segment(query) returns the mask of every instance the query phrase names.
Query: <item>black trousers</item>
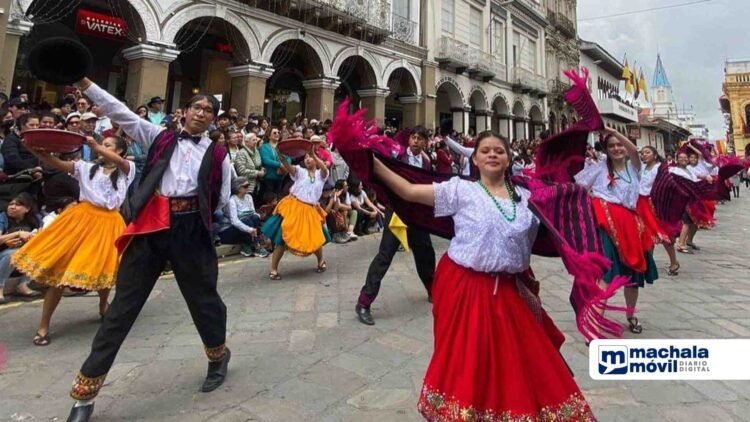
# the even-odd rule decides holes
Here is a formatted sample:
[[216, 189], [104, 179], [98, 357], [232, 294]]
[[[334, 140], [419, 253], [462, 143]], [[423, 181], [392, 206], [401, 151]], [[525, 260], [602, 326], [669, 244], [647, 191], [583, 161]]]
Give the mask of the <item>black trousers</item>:
[[[390, 209], [385, 216], [386, 224], [377, 254], [371, 263], [368, 270], [365, 283], [360, 293], [359, 304], [368, 308], [378, 295], [383, 277], [385, 276], [399, 247], [400, 242], [387, 226], [393, 213]], [[430, 294], [436, 263], [435, 254], [429, 233], [415, 228], [409, 227], [407, 231], [408, 244], [413, 254], [418, 274], [426, 290]]]
[[171, 230], [135, 237], [122, 256], [116, 280], [116, 294], [94, 339], [91, 352], [81, 368], [81, 375], [92, 378], [102, 376], [108, 373], [120, 348], [163, 270], [169, 260], [181, 292], [187, 304], [194, 323], [205, 346], [211, 348], [224, 346], [226, 333], [226, 308], [217, 291], [218, 262], [211, 237], [204, 225], [198, 212], [171, 215]]

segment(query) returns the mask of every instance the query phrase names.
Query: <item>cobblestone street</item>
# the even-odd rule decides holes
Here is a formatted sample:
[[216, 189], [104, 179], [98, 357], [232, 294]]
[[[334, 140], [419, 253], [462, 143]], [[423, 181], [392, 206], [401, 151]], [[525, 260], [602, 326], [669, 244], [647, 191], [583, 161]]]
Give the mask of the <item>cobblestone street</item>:
[[[207, 365], [201, 343], [175, 283], [167, 276], [160, 281], [122, 349], [96, 404], [95, 420], [102, 421], [419, 421], [415, 404], [432, 347], [430, 304], [415, 273], [411, 256], [399, 252], [372, 311], [378, 325], [367, 327], [357, 322], [353, 308], [368, 265], [378, 248], [379, 234], [345, 245], [328, 245], [325, 250], [330, 270], [316, 275], [314, 258], [303, 259], [287, 256], [280, 267], [284, 279], [275, 283], [267, 279], [269, 261], [260, 258], [228, 260], [220, 264], [220, 291], [228, 307], [228, 342], [233, 354], [227, 383], [213, 394], [198, 393]], [[643, 338], [750, 338], [750, 290], [747, 245], [750, 223], [748, 191], [743, 188], [744, 197], [717, 208], [718, 228], [697, 234], [696, 241], [703, 249], [694, 256], [680, 255], [682, 267], [679, 277], [667, 277], [665, 250], [658, 248], [655, 254], [662, 278], [642, 291], [639, 317], [644, 326]], [[750, 382], [610, 382], [594, 381], [589, 378], [587, 349], [576, 331], [568, 298], [570, 282], [558, 260], [534, 258], [532, 265], [541, 281], [544, 306], [568, 338], [562, 351], [600, 421], [750, 421]], [[16, 303], [0, 308], [0, 340], [5, 349], [5, 366], [0, 377], [0, 420], [64, 420], [71, 404], [68, 392], [72, 379], [87, 353], [98, 324], [97, 295], [64, 298], [53, 321], [50, 347], [34, 347], [31, 342], [41, 311], [41, 302]], [[435, 239], [436, 249], [442, 254], [448, 243]]]

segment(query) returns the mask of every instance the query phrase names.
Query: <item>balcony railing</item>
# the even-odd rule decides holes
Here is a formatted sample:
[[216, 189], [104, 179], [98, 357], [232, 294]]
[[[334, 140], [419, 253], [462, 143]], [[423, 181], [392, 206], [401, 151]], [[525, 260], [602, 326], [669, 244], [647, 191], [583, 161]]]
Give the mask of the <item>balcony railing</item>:
[[550, 79], [548, 82], [548, 92], [556, 96], [564, 94], [571, 86], [570, 83], [564, 81], [559, 79]]
[[469, 57], [469, 45], [445, 36], [440, 38], [436, 55], [435, 56], [436, 61], [441, 62], [446, 62], [455, 67], [466, 67], [470, 64]]
[[392, 16], [392, 25], [391, 29], [392, 33], [391, 36], [395, 39], [411, 44], [418, 44], [417, 37], [417, 23], [399, 15], [394, 13]]
[[376, 43], [382, 42], [391, 32], [391, 0], [293, 0], [284, 2], [268, 1], [254, 1], [256, 7], [310, 24], [311, 23], [325, 29], [337, 32]]
[[542, 16], [546, 16], [545, 15], [547, 11], [543, 6], [541, 0], [517, 0], [517, 2], [529, 9], [537, 13]]
[[491, 54], [484, 52], [477, 48], [469, 47], [469, 55], [470, 71], [473, 71], [485, 77], [495, 75], [494, 58]]
[[517, 87], [518, 87], [523, 91], [535, 92], [541, 94], [545, 94], [548, 92], [546, 80], [542, 76], [536, 75], [533, 71], [517, 66], [513, 69], [512, 84]]
[[566, 36], [570, 38], [575, 38], [577, 34], [575, 25], [568, 17], [561, 13], [556, 12], [550, 9], [547, 14], [548, 19], [552, 25], [556, 28]]

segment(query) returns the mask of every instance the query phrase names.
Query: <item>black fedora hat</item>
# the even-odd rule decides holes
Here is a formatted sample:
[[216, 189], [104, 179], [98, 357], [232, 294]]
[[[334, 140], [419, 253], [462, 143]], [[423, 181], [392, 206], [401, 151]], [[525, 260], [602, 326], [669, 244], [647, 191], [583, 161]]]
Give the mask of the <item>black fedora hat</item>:
[[82, 43], [71, 29], [59, 23], [36, 25], [31, 34], [34, 45], [28, 56], [28, 67], [37, 78], [49, 83], [59, 85], [67, 85], [79, 81], [89, 74], [93, 64], [93, 56], [87, 47]]
[[147, 104], [149, 107], [153, 104], [158, 102], [159, 103], [163, 103], [164, 101], [165, 100], [157, 96], [156, 97], [152, 97]]

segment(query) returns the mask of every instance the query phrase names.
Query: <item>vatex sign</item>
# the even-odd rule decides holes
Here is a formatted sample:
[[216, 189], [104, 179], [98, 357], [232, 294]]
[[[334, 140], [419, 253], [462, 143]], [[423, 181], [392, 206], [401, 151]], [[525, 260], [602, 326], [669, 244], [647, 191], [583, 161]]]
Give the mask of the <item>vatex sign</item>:
[[118, 41], [123, 41], [127, 40], [128, 27], [126, 21], [120, 18], [83, 9], [79, 9], [77, 14], [76, 27], [76, 32], [81, 34]]

